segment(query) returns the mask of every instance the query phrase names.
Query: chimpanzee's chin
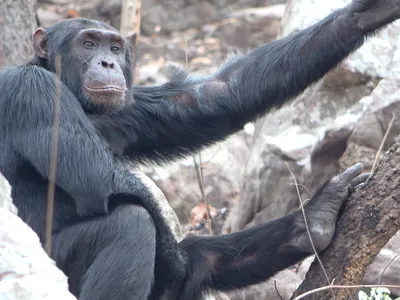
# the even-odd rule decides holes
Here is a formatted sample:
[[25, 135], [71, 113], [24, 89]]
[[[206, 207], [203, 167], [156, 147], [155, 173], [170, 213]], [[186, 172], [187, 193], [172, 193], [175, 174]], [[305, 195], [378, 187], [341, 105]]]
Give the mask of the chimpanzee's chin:
[[102, 90], [96, 91], [92, 90], [84, 89], [85, 103], [86, 108], [91, 111], [98, 113], [103, 113], [115, 110], [122, 106], [124, 103], [125, 95], [125, 91], [112, 89], [108, 90]]

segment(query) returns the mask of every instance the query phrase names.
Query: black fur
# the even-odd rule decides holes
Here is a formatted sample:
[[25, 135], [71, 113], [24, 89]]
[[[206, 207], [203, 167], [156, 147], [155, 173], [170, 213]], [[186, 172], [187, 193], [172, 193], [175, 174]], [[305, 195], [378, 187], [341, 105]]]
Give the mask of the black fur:
[[[207, 289], [229, 290], [243, 287], [263, 281], [311, 253], [309, 247], [295, 243], [304, 232], [298, 212], [248, 230], [227, 235], [210, 237], [190, 237], [178, 244], [162, 217], [156, 201], [141, 181], [126, 170], [126, 160], [136, 163], [149, 161], [166, 162], [192, 154], [242, 129], [244, 125], [269, 111], [280, 107], [318, 80], [364, 42], [367, 32], [361, 30], [357, 23], [359, 19], [347, 8], [336, 12], [312, 27], [259, 48], [241, 57], [234, 58], [211, 76], [203, 78], [193, 77], [179, 70], [168, 84], [156, 87], [133, 86], [129, 46], [125, 45], [123, 61], [105, 53], [106, 60], [117, 61], [126, 80], [125, 104], [111, 110], [104, 109], [82, 93], [84, 69], [92, 67], [84, 48], [78, 51], [72, 41], [83, 29], [94, 28], [105, 34], [116, 29], [95, 21], [79, 19], [60, 22], [48, 29], [44, 40], [48, 46], [39, 49], [43, 55], [36, 55], [28, 65], [6, 70], [0, 73], [0, 170], [13, 186], [12, 195], [20, 215], [38, 234], [43, 243], [44, 237], [52, 135], [54, 130], [54, 114], [59, 85], [61, 107], [57, 161], [53, 238], [53, 258], [69, 278], [71, 291], [82, 300], [169, 299], [189, 300], [198, 299]], [[57, 81], [56, 55], [61, 55], [61, 84]], [[310, 216], [321, 216], [318, 211], [325, 203], [316, 201]], [[333, 185], [332, 192], [325, 199], [332, 196], [341, 185]], [[327, 226], [332, 234], [334, 223]]]

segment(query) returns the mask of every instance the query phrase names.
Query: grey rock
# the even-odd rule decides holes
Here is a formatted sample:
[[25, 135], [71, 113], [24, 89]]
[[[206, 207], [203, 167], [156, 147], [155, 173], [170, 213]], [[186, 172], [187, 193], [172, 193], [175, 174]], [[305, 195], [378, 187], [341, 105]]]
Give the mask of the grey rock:
[[0, 172], [0, 247], [1, 251], [0, 268], [0, 289], [1, 293], [0, 298], [10, 300], [24, 300], [35, 299], [48, 300], [52, 299], [69, 300], [77, 300], [68, 290], [67, 278], [56, 266], [55, 262], [48, 257], [41, 244], [38, 237], [29, 226], [20, 219], [16, 214], [16, 209], [12, 203], [11, 194], [11, 186]]
[[0, 173], [0, 207], [8, 210], [15, 214], [19, 213], [18, 212], [17, 208], [15, 206], [12, 201], [11, 194], [11, 187], [10, 185], [4, 176]]

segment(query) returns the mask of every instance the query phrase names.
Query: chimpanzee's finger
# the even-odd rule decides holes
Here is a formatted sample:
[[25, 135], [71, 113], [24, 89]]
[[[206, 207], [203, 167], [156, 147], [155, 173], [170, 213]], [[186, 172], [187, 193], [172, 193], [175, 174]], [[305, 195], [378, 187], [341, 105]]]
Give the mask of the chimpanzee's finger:
[[354, 186], [350, 184], [350, 185], [347, 186], [348, 194], [348, 196], [352, 195], [354, 193], [355, 189], [355, 187]]
[[339, 181], [343, 184], [351, 184], [353, 179], [354, 179], [358, 176], [361, 175], [364, 169], [364, 165], [362, 163], [358, 163], [354, 165], [345, 170], [344, 172], [339, 175]]
[[358, 186], [358, 185], [366, 182], [368, 178], [373, 174], [370, 173], [366, 173], [362, 174], [358, 176], [351, 181], [351, 185], [354, 187]]

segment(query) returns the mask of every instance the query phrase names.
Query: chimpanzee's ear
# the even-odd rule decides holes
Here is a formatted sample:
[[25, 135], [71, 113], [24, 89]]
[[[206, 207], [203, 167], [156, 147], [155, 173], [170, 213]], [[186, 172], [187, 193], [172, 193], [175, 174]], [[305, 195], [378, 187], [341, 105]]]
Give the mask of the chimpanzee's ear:
[[33, 47], [36, 55], [40, 58], [42, 58], [47, 59], [48, 57], [47, 48], [48, 50], [47, 46], [46, 29], [42, 28], [39, 28], [34, 32], [32, 42], [33, 40]]

